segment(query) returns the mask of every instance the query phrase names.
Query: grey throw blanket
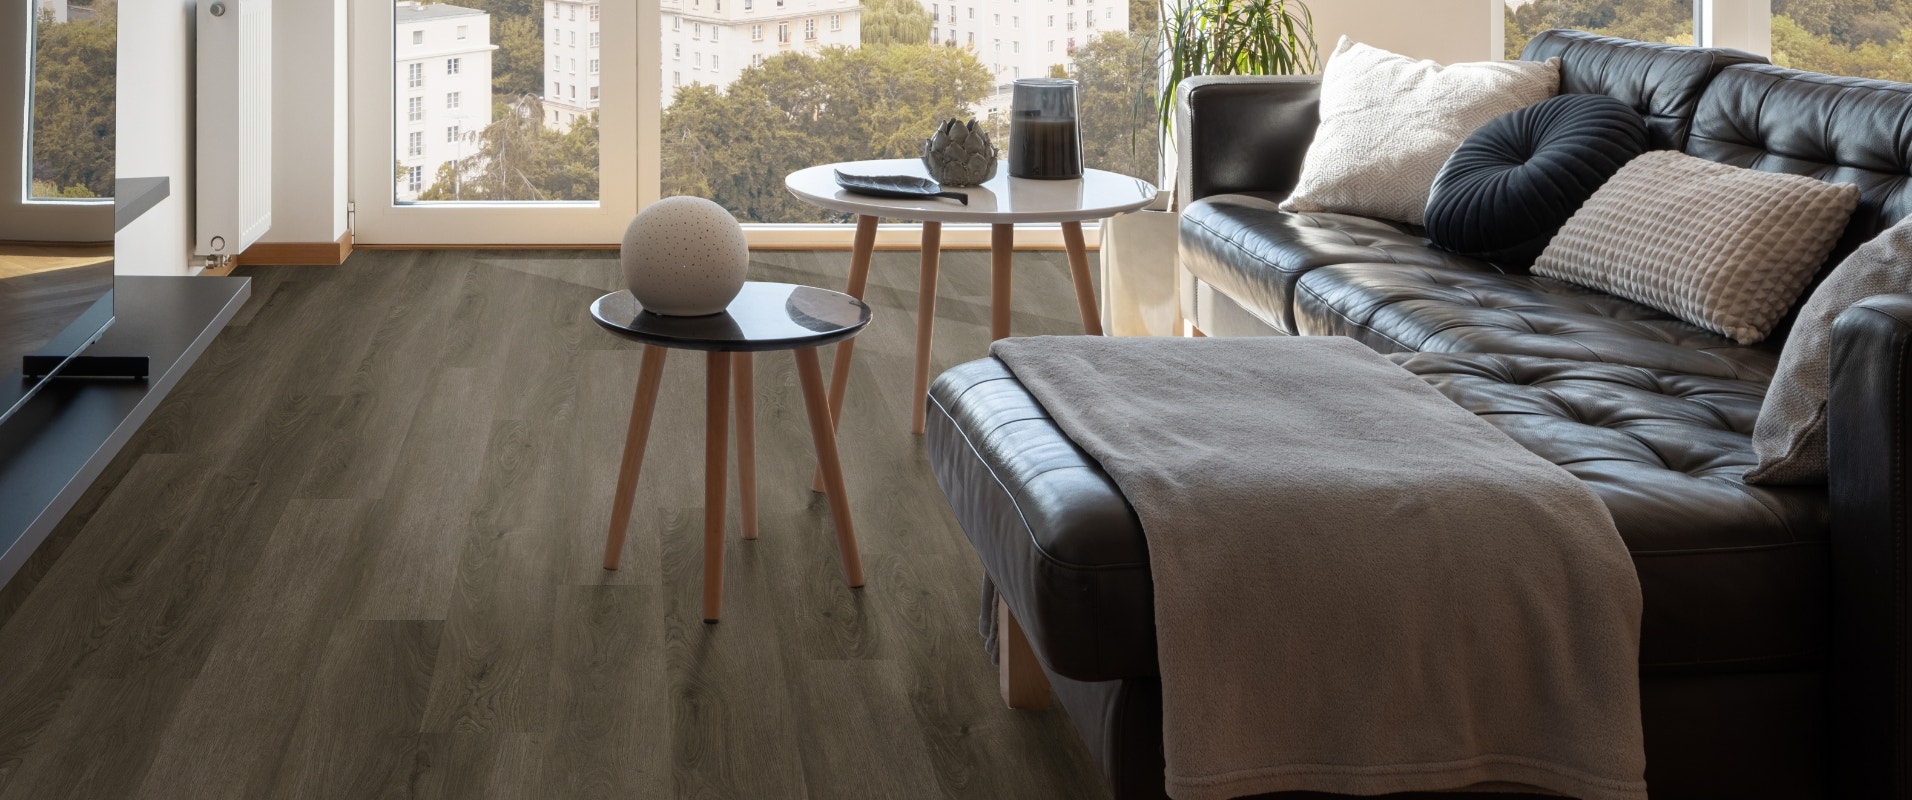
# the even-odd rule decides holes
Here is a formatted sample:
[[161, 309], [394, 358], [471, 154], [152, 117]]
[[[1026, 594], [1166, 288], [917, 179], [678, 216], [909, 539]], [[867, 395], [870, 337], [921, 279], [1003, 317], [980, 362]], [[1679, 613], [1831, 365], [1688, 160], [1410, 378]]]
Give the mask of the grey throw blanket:
[[1640, 597], [1632, 562], [1602, 503], [1583, 482], [1517, 444], [1416, 377], [1351, 340], [1335, 338], [1133, 339], [1046, 337], [998, 341], [993, 349], [1071, 437], [1101, 464], [1137, 510], [1147, 538], [1154, 585], [1169, 796], [1183, 800], [1210, 800], [1272, 791], [1309, 790], [1362, 795], [1417, 790], [1537, 790], [1593, 800], [1646, 798], [1637, 673]]

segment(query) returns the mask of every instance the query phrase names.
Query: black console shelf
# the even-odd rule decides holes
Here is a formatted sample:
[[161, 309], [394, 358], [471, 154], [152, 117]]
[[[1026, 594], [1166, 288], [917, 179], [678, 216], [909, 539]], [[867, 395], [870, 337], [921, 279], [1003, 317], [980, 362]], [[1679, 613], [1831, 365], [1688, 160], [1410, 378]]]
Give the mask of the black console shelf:
[[52, 380], [0, 426], [0, 585], [6, 584], [250, 296], [250, 278], [118, 276], [115, 280], [113, 304], [118, 319], [92, 348], [93, 353], [147, 356], [151, 373], [148, 380]]

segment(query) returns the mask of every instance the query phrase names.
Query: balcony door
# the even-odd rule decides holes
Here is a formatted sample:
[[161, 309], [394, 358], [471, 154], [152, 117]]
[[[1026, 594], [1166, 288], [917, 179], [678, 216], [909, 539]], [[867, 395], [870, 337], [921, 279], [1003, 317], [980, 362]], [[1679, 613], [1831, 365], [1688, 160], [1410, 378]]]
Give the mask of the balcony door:
[[353, 0], [350, 71], [352, 86], [352, 192], [357, 242], [373, 245], [564, 245], [616, 243], [632, 213], [656, 195], [656, 136], [656, 102], [642, 103], [640, 86], [656, 85], [657, 0], [471, 0], [455, 4], [398, 0]]

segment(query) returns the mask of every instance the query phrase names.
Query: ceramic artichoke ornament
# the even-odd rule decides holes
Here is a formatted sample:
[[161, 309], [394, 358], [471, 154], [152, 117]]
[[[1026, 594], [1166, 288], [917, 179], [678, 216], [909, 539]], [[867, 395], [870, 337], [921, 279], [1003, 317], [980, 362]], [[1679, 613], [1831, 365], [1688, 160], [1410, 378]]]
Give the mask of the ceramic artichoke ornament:
[[979, 185], [994, 177], [998, 164], [999, 152], [973, 119], [967, 122], [952, 118], [945, 121], [924, 143], [923, 160], [929, 176], [945, 186], [968, 186]]

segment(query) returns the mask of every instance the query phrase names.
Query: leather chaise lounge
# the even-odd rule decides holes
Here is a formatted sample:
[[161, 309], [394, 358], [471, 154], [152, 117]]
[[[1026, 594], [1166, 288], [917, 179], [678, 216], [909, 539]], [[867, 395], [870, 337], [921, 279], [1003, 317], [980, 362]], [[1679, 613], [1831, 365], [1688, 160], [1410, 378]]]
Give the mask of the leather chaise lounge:
[[[1406, 226], [1345, 215], [1281, 213], [1274, 207], [1293, 185], [1317, 120], [1318, 78], [1199, 78], [1183, 83], [1180, 120], [1181, 284], [1185, 316], [1205, 335], [1342, 335], [1380, 350], [1519, 442], [1586, 481], [1607, 505], [1635, 560], [1645, 602], [1640, 669], [1650, 791], [1655, 798], [1902, 798], [1912, 793], [1912, 718], [1906, 684], [1912, 665], [1907, 537], [1907, 420], [1912, 408], [1912, 295], [1877, 296], [1847, 312], [1836, 325], [1830, 420], [1832, 464], [1828, 486], [1755, 486], [1740, 477], [1756, 461], [1749, 438], [1784, 337], [1747, 348], [1638, 304], [1441, 251]], [[1107, 475], [1062, 433], [1002, 363], [986, 358], [943, 373], [929, 396], [928, 450], [942, 489], [1062, 705], [1120, 798], [1162, 798], [1161, 707], [1147, 546], [1137, 518]], [[1522, 58], [1561, 58], [1563, 92], [1607, 92], [1646, 115], [1654, 146], [1749, 168], [1810, 175], [1861, 186], [1862, 204], [1830, 264], [1912, 210], [1912, 85], [1831, 77], [1775, 67], [1740, 52], [1649, 44], [1554, 30], [1535, 38]]]

